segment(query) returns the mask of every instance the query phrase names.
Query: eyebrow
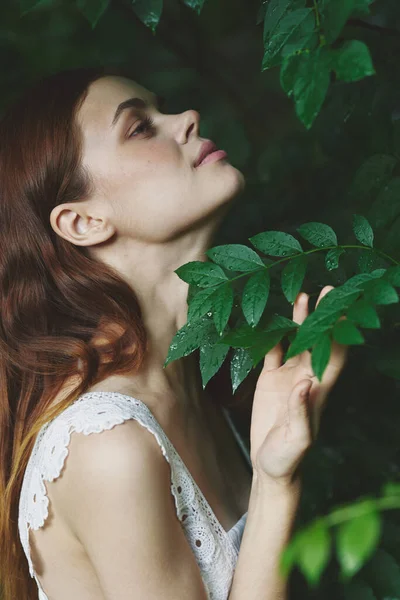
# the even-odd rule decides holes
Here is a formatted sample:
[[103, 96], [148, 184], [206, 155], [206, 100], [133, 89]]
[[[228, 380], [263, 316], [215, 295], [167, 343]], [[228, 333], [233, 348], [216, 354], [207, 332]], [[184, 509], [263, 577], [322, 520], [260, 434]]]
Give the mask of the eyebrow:
[[[117, 108], [112, 121], [111, 128], [115, 126], [119, 118], [123, 112], [129, 109], [133, 109], [142, 110], [149, 108], [151, 104], [139, 97], [132, 97], [120, 103]], [[158, 109], [167, 101], [164, 97], [160, 95], [153, 95], [153, 100], [152, 104], [156, 106]]]

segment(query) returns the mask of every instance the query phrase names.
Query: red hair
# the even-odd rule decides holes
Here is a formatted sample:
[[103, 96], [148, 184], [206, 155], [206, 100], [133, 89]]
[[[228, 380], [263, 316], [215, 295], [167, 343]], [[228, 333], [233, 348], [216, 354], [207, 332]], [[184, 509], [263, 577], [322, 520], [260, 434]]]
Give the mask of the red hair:
[[[50, 210], [62, 203], [83, 200], [90, 196], [93, 186], [91, 175], [82, 166], [81, 131], [75, 117], [92, 82], [105, 75], [121, 74], [121, 70], [94, 67], [69, 70], [54, 74], [38, 81], [17, 100], [0, 121], [0, 451], [0, 582], [3, 600], [32, 600], [37, 598], [36, 582], [30, 577], [26, 558], [19, 538], [18, 525], [19, 498], [24, 472], [37, 435], [42, 426], [61, 412], [92, 385], [112, 374], [139, 371], [146, 353], [148, 340], [137, 298], [132, 288], [110, 267], [90, 257], [86, 248], [73, 245], [56, 234], [50, 224]], [[79, 372], [78, 382], [58, 404], [49, 408], [67, 379]], [[95, 343], [95, 337], [100, 331], [106, 344]]]
[[[18, 531], [19, 498], [24, 474], [36, 437], [41, 427], [59, 414], [91, 386], [113, 374], [134, 373], [140, 370], [148, 349], [148, 339], [135, 291], [112, 268], [90, 256], [87, 248], [73, 245], [55, 233], [50, 224], [50, 213], [55, 206], [68, 202], [78, 202], [89, 197], [94, 188], [92, 176], [82, 165], [82, 134], [75, 115], [86, 97], [89, 85], [104, 75], [129, 75], [123, 69], [111, 67], [94, 67], [68, 70], [40, 79], [15, 102], [0, 121], [0, 522], [0, 600], [37, 600], [36, 581], [31, 578]], [[206, 387], [221, 405], [245, 407], [244, 400], [250, 398], [254, 390], [253, 378], [249, 376], [233, 402], [229, 390], [229, 368], [226, 362]], [[64, 396], [54, 407], [49, 407], [62, 390]], [[64, 386], [72, 378], [77, 382], [74, 386]]]

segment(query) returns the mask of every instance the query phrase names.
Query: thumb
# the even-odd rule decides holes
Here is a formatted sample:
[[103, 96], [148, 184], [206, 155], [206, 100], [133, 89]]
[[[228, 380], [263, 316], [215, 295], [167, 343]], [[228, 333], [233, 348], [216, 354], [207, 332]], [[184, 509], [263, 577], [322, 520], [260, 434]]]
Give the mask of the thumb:
[[293, 425], [296, 430], [296, 435], [306, 440], [311, 441], [312, 437], [312, 427], [310, 405], [309, 400], [310, 390], [313, 382], [309, 379], [301, 379], [294, 387], [289, 398], [289, 410], [295, 419]]

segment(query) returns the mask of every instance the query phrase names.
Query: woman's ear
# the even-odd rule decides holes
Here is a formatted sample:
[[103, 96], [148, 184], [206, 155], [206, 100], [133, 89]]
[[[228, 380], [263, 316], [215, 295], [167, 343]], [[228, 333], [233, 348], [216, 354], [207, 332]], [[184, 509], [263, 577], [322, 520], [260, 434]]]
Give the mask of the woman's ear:
[[111, 222], [103, 217], [93, 217], [87, 214], [83, 207], [77, 210], [75, 206], [71, 206], [66, 204], [62, 204], [53, 209], [50, 216], [50, 222], [53, 229], [56, 233], [68, 241], [76, 245], [85, 246], [91, 246], [108, 240], [115, 232], [115, 228]]

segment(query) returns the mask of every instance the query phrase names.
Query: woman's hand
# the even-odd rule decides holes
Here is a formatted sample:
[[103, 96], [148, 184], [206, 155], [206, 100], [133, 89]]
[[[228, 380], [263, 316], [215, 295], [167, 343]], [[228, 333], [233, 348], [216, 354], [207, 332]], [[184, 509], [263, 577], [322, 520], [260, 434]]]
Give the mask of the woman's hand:
[[[250, 437], [251, 459], [255, 475], [283, 484], [291, 484], [297, 467], [318, 432], [321, 415], [328, 393], [336, 381], [344, 365], [348, 348], [333, 341], [329, 363], [320, 382], [313, 373], [311, 365], [311, 355], [308, 350], [282, 363], [283, 351], [280, 343], [265, 355], [263, 368], [257, 381], [252, 410]], [[308, 315], [308, 294], [300, 293], [296, 298], [293, 311], [293, 320], [300, 325]], [[317, 304], [334, 287], [326, 285], [320, 293]], [[301, 395], [305, 390], [306, 396]]]

